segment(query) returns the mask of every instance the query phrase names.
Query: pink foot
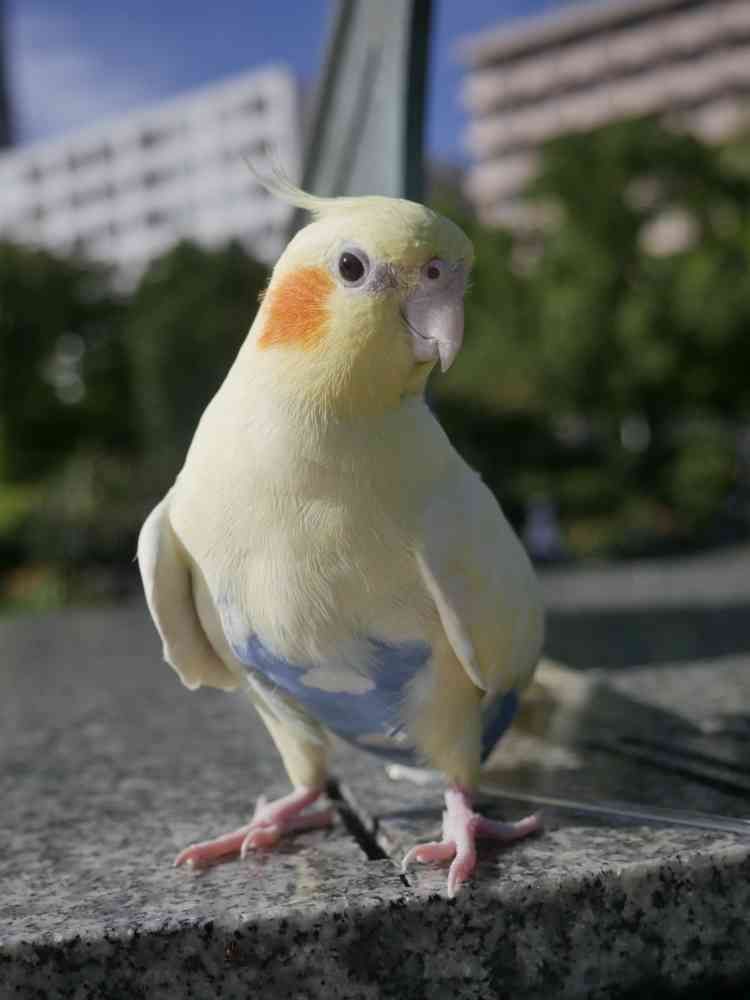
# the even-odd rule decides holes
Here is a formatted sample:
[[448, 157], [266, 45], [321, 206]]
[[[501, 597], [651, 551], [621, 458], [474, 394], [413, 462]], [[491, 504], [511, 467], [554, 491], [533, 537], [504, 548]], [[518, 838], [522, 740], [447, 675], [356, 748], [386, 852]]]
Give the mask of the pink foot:
[[320, 828], [331, 825], [336, 814], [332, 808], [321, 809], [306, 813], [301, 812], [318, 799], [323, 789], [299, 788], [288, 795], [269, 803], [261, 796], [249, 823], [239, 829], [212, 840], [191, 845], [179, 853], [174, 861], [175, 867], [187, 863], [190, 867], [203, 868], [236, 855], [244, 858], [250, 849], [273, 847], [284, 834], [303, 830]]
[[445, 792], [446, 809], [443, 814], [443, 841], [416, 845], [405, 856], [402, 863], [402, 871], [406, 871], [408, 865], [415, 861], [423, 862], [452, 860], [447, 883], [448, 897], [453, 899], [458, 888], [473, 872], [476, 862], [475, 839], [482, 837], [509, 844], [541, 829], [542, 825], [541, 816], [534, 814], [515, 822], [500, 822], [487, 819], [472, 811], [470, 795], [461, 787], [452, 787]]

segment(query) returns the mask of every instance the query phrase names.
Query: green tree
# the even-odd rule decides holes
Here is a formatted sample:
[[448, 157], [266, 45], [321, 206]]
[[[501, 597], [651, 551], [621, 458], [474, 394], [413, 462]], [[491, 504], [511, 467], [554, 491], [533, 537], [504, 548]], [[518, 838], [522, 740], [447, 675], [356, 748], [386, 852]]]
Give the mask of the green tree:
[[[83, 477], [72, 474], [86, 455], [88, 468], [93, 468], [95, 456], [104, 456], [114, 465], [132, 456], [135, 446], [129, 378], [122, 337], [123, 307], [111, 291], [106, 270], [87, 262], [5, 242], [0, 244], [0, 568], [18, 565], [30, 559], [52, 563], [81, 548], [72, 520], [63, 513], [73, 497], [90, 496], [93, 476]], [[70, 483], [71, 490], [61, 490], [61, 483]]]
[[145, 456], [154, 477], [153, 489], [158, 492], [175, 477], [204, 408], [223, 380], [252, 322], [260, 294], [267, 281], [267, 269], [248, 255], [238, 242], [214, 251], [185, 241], [151, 264], [134, 293], [129, 312], [127, 334]]
[[747, 411], [750, 389], [736, 367], [750, 358], [750, 346], [742, 332], [747, 325], [750, 296], [742, 274], [747, 273], [750, 178], [724, 164], [718, 152], [696, 138], [669, 130], [652, 119], [619, 122], [589, 134], [565, 136], [548, 145], [540, 172], [529, 192], [531, 199], [554, 205], [561, 220], [546, 236], [543, 252], [533, 277], [539, 314], [536, 326], [546, 397], [559, 407], [572, 406], [606, 422], [637, 411], [658, 427], [677, 414], [705, 405], [735, 416]]
[[121, 337], [122, 309], [108, 289], [106, 271], [83, 262], [64, 259], [45, 251], [0, 242], [0, 479], [6, 483], [37, 481], [61, 466], [72, 452], [84, 445], [126, 451], [133, 443], [127, 367]]
[[736, 482], [735, 430], [750, 414], [750, 383], [745, 376], [750, 359], [750, 175], [746, 144], [715, 148], [649, 118], [614, 123], [589, 133], [565, 135], [548, 144], [528, 193], [529, 203], [550, 221], [533, 235], [491, 231], [464, 220], [477, 248], [477, 262], [467, 302], [467, 343], [449, 377], [435, 384], [435, 398], [450, 433], [506, 503], [521, 508], [531, 495], [541, 493], [556, 498], [578, 549], [628, 545], [627, 536], [687, 533], [706, 525]]

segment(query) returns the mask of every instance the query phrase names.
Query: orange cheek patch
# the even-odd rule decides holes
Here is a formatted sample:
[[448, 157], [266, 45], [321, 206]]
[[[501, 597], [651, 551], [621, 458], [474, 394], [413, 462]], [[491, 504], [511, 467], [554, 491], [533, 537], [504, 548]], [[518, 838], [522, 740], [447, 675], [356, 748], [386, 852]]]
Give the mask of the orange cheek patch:
[[268, 294], [268, 312], [263, 332], [258, 341], [260, 347], [264, 348], [274, 345], [295, 345], [308, 350], [324, 336], [328, 315], [327, 301], [334, 286], [333, 280], [325, 269], [317, 267], [307, 267], [286, 275]]

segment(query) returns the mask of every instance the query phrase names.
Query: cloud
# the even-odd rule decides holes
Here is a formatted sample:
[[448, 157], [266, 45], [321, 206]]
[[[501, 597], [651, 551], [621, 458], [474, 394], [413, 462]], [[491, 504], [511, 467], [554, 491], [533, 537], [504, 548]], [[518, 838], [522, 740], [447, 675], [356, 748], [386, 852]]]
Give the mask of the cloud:
[[165, 92], [166, 82], [155, 67], [129, 63], [127, 44], [115, 52], [94, 45], [85, 35], [80, 20], [65, 11], [61, 5], [23, 0], [14, 5], [11, 11], [9, 64], [12, 101], [17, 138], [22, 142], [54, 137], [149, 103]]

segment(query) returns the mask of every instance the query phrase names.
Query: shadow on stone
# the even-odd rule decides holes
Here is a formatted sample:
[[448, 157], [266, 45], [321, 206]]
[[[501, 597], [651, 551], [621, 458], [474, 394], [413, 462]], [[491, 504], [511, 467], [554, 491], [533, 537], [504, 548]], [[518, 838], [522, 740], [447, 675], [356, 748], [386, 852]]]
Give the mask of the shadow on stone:
[[676, 607], [585, 609], [574, 611], [553, 610], [548, 614], [546, 652], [554, 659], [575, 664], [580, 669], [625, 667], [635, 665], [653, 665], [662, 662], [690, 661], [750, 652], [750, 601], [719, 606], [683, 605]]

